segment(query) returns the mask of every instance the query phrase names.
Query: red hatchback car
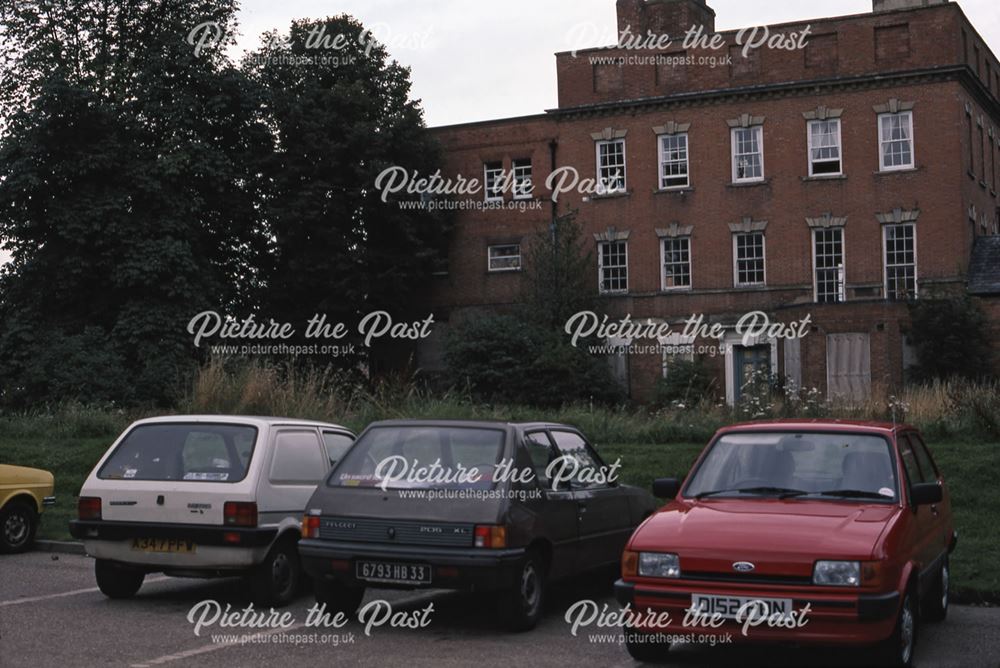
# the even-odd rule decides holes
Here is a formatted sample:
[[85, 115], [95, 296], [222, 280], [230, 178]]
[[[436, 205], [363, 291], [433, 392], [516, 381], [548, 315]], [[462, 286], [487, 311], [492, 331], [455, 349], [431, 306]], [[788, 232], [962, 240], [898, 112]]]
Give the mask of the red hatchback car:
[[[662, 660], [685, 615], [700, 621], [683, 631], [755, 642], [871, 646], [878, 654], [876, 665], [908, 666], [912, 663], [918, 620], [943, 620], [948, 608], [949, 556], [957, 541], [946, 486], [920, 434], [912, 427], [892, 424], [833, 421], [778, 421], [737, 425], [720, 430], [700, 456], [686, 480], [664, 479], [654, 482], [654, 495], [671, 501], [636, 529], [623, 554], [622, 577], [616, 584], [616, 597], [636, 614], [637, 624], [625, 635], [628, 652], [638, 660]], [[649, 613], [668, 613], [673, 625], [668, 632]]]

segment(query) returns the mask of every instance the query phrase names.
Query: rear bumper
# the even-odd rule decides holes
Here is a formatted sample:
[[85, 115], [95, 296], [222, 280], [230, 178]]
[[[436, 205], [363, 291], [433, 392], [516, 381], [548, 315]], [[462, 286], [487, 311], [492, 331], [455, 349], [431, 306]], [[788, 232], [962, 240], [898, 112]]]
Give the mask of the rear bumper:
[[231, 547], [260, 547], [269, 545], [277, 535], [277, 528], [247, 528], [168, 523], [156, 523], [70, 520], [69, 525], [70, 533], [75, 538], [83, 540], [96, 540], [117, 541], [138, 538], [157, 538], [194, 541], [197, 545]]
[[47, 507], [54, 506], [56, 502], [56, 496], [45, 496], [42, 500], [42, 506]]
[[[73, 537], [83, 541], [85, 549], [90, 556], [130, 565], [151, 572], [172, 572], [209, 575], [250, 569], [263, 560], [277, 534], [277, 528], [235, 528], [197, 525], [70, 520], [70, 532]], [[147, 552], [133, 548], [133, 539], [147, 538], [188, 541], [194, 544], [193, 552]]]
[[893, 633], [901, 599], [897, 591], [886, 594], [863, 594], [816, 589], [770, 587], [751, 589], [736, 589], [714, 584], [677, 582], [667, 585], [642, 582], [635, 583], [618, 580], [615, 584], [615, 597], [621, 605], [630, 605], [632, 610], [643, 613], [650, 609], [657, 612], [669, 612], [672, 619], [672, 629], [647, 629], [669, 633], [682, 628], [682, 620], [692, 601], [692, 594], [711, 594], [728, 596], [793, 599], [793, 610], [799, 611], [809, 606], [805, 624], [797, 628], [770, 627], [766, 622], [748, 627], [743, 635], [744, 624], [729, 620], [717, 629], [698, 626], [686, 630], [712, 635], [731, 634], [740, 641], [865, 646], [883, 641]]
[[[521, 563], [526, 551], [522, 548], [500, 549], [434, 548], [406, 545], [374, 545], [370, 543], [354, 543], [309, 539], [302, 539], [298, 545], [303, 569], [313, 578], [332, 578], [349, 585], [410, 588], [426, 588], [483, 591], [503, 589], [513, 586], [519, 573]], [[356, 577], [356, 563], [363, 560], [430, 565], [433, 581], [427, 585], [370, 583]]]

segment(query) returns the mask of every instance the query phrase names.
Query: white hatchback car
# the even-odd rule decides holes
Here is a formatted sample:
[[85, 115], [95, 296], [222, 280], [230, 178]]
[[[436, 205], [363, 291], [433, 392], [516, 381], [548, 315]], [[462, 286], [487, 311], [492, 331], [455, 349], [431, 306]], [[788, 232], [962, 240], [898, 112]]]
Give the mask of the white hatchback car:
[[80, 495], [77, 520], [69, 522], [72, 536], [83, 541], [88, 554], [96, 558], [95, 571], [99, 589], [110, 598], [129, 598], [139, 590], [147, 573], [159, 572], [181, 577], [247, 576], [255, 603], [282, 606], [293, 600], [302, 577], [296, 548], [305, 507], [315, 488], [353, 443], [355, 436], [349, 429], [334, 424], [269, 417], [178, 416], [140, 420], [131, 425], [107, 451], [84, 483]]

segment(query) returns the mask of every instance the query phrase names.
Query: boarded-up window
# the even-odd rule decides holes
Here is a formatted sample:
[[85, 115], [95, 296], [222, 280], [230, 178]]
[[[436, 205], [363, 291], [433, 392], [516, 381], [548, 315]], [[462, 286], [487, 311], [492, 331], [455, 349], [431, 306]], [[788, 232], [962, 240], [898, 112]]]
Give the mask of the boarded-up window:
[[831, 399], [838, 398], [859, 401], [868, 398], [871, 392], [871, 361], [870, 338], [868, 334], [858, 333], [848, 333], [844, 334], [832, 334], [827, 336], [827, 364], [828, 394]]
[[805, 50], [805, 64], [806, 68], [828, 71], [836, 70], [839, 62], [839, 46], [837, 33], [827, 33], [810, 37]]
[[617, 64], [598, 64], [594, 66], [594, 91], [598, 93], [609, 93], [622, 91], [624, 86], [624, 72], [622, 67]]
[[891, 66], [909, 58], [910, 54], [910, 36], [908, 23], [875, 28], [875, 46], [877, 62]]
[[738, 45], [731, 45], [729, 48], [729, 55], [731, 59], [731, 76], [735, 78], [750, 77], [760, 73], [760, 48], [750, 48], [746, 56], [743, 55], [744, 46]]
[[658, 56], [656, 69], [657, 81], [657, 85], [661, 87], [668, 88], [680, 87], [687, 82], [687, 74], [689, 67], [686, 51], [676, 51]]

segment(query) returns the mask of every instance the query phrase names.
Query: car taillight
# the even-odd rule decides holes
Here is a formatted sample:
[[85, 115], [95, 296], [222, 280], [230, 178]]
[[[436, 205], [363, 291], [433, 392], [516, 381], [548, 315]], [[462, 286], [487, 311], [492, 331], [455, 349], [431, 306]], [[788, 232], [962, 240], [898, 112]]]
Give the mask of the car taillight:
[[621, 569], [622, 577], [636, 577], [638, 570], [638, 553], [629, 551], [625, 551], [622, 556]]
[[224, 505], [224, 524], [227, 526], [250, 527], [256, 527], [258, 522], [258, 514], [256, 502], [226, 502]]
[[505, 548], [507, 544], [506, 527], [494, 525], [476, 525], [474, 531], [474, 546], [478, 548]]
[[102, 503], [100, 497], [79, 497], [78, 504], [78, 520], [102, 520]]
[[302, 524], [302, 538], [319, 538], [320, 515], [310, 512], [304, 516]]

